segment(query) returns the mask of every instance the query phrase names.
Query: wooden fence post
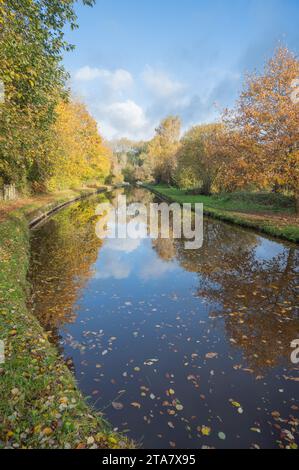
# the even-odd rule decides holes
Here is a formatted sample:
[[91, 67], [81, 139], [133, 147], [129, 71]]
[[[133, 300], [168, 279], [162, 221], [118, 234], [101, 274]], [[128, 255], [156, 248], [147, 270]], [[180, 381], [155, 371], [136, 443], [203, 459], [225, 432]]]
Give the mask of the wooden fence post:
[[17, 194], [15, 185], [4, 185], [3, 190], [3, 197], [4, 201], [9, 201], [14, 200], [17, 198]]

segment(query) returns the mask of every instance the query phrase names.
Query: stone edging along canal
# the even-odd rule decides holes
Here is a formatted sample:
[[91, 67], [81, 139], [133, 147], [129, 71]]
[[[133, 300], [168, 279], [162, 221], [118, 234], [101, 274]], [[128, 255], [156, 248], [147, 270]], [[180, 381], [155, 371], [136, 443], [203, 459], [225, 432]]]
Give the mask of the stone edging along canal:
[[34, 228], [40, 223], [56, 213], [62, 209], [76, 202], [81, 200], [92, 196], [98, 194], [111, 190], [112, 188], [106, 187], [108, 188], [100, 188], [96, 190], [87, 192], [85, 193], [84, 191], [78, 196], [62, 202], [58, 203], [51, 204], [45, 207], [38, 210], [38, 214], [33, 216], [33, 218], [29, 218], [28, 224], [30, 229]]
[[78, 200], [108, 189], [104, 189], [63, 198], [57, 195], [57, 200], [45, 206], [40, 203], [40, 207], [33, 213], [26, 207], [13, 212], [0, 225], [0, 339], [4, 344], [5, 355], [4, 361], [0, 366], [0, 448], [76, 448], [80, 449], [89, 448], [134, 448], [135, 444], [125, 437], [113, 432], [110, 425], [106, 423], [101, 414], [94, 411], [86, 402], [77, 386], [75, 378], [59, 355], [56, 347], [51, 344], [47, 333], [27, 307], [27, 299], [29, 288], [27, 281], [27, 272], [29, 264], [30, 250], [29, 240], [31, 227], [35, 226], [57, 211]]

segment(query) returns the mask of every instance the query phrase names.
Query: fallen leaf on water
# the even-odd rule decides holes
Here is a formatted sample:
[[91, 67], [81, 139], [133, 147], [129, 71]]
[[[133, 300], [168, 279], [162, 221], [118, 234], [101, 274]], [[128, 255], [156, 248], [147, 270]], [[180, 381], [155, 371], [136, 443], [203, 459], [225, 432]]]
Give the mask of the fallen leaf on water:
[[261, 430], [258, 428], [252, 428], [250, 429], [252, 432], [261, 433]]
[[206, 356], [207, 359], [213, 359], [218, 357], [218, 353], [217, 353], [209, 352], [211, 353], [207, 353]]
[[201, 433], [205, 436], [209, 436], [211, 433], [211, 428], [207, 426], [202, 426], [201, 429]]
[[116, 410], [118, 411], [123, 409], [124, 407], [124, 405], [122, 403], [118, 402], [112, 402], [112, 407]]
[[234, 407], [239, 408], [241, 407], [241, 404], [235, 401], [232, 401], [231, 403]]
[[140, 409], [141, 408], [141, 404], [137, 402], [133, 402], [132, 404], [131, 402], [131, 407], [132, 405], [135, 409], [136, 408]]
[[179, 404], [176, 405], [176, 410], [179, 411], [183, 411], [184, 408], [183, 405]]
[[288, 377], [284, 375], [283, 378], [288, 381], [290, 381], [299, 382], [299, 377]]

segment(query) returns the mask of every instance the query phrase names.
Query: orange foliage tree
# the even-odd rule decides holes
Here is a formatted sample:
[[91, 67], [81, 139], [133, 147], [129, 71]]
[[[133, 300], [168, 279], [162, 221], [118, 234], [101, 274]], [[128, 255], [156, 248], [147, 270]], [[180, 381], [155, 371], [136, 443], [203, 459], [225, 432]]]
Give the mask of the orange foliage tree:
[[299, 210], [299, 101], [292, 99], [293, 93], [292, 85], [299, 76], [299, 62], [297, 57], [285, 48], [279, 48], [272, 59], [267, 63], [262, 75], [253, 74], [247, 77], [246, 84], [235, 109], [224, 113], [224, 120], [227, 131], [224, 145], [227, 151], [228, 159], [226, 181], [236, 187], [252, 182], [262, 188], [286, 189], [293, 192], [296, 202], [298, 212]]

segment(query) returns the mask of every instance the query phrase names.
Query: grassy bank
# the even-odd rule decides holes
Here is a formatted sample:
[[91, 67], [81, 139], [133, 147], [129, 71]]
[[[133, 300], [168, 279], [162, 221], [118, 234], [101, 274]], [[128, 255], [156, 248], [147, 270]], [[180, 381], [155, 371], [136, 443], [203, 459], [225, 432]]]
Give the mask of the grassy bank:
[[297, 243], [299, 242], [299, 218], [296, 217], [292, 199], [278, 194], [256, 193], [239, 193], [209, 196], [193, 195], [185, 191], [176, 188], [163, 185], [146, 185], [147, 188], [155, 192], [170, 201], [181, 203], [203, 203], [205, 214], [228, 222], [255, 229], [263, 233]]
[[0, 447], [17, 448], [125, 448], [134, 446], [127, 439], [113, 432], [102, 416], [90, 409], [78, 389], [74, 378], [58, 354], [56, 348], [49, 343], [46, 333], [35, 318], [26, 308], [26, 300], [28, 289], [26, 278], [29, 261], [29, 233], [28, 218], [49, 210], [57, 205], [78, 197], [78, 193], [70, 191], [67, 193], [51, 196], [45, 205], [45, 197], [37, 198], [11, 212], [6, 210], [7, 215], [0, 224], [0, 339], [5, 343], [5, 362], [0, 365]]

